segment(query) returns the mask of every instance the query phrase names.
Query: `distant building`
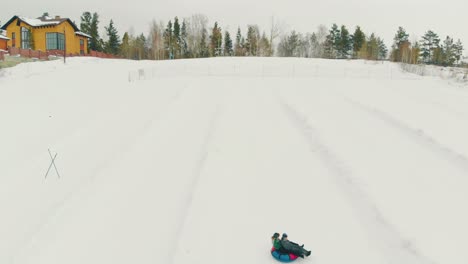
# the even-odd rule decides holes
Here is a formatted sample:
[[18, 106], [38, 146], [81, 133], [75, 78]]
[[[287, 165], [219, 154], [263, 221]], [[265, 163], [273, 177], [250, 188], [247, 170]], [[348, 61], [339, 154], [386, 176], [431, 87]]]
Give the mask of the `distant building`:
[[90, 36], [80, 31], [78, 27], [68, 18], [62, 18], [58, 16], [52, 18], [46, 15], [35, 19], [16, 16], [12, 17], [1, 29], [7, 31], [7, 37], [9, 38], [8, 47], [15, 47], [25, 49], [31, 49], [43, 51], [66, 51], [67, 54], [79, 54], [83, 55], [88, 53], [88, 40]]
[[9, 38], [5, 36], [0, 33], [0, 50], [7, 50], [7, 46], [9, 39]]

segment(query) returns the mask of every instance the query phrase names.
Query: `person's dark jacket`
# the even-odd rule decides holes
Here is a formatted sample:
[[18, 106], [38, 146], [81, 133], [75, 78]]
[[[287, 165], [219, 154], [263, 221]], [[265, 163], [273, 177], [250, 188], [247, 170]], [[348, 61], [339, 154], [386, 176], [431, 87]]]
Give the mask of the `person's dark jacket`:
[[300, 246], [296, 243], [292, 242], [288, 240], [283, 239], [282, 241], [281, 239], [281, 245], [284, 250], [290, 253], [292, 253], [298, 256], [302, 256], [305, 254], [305, 250]]

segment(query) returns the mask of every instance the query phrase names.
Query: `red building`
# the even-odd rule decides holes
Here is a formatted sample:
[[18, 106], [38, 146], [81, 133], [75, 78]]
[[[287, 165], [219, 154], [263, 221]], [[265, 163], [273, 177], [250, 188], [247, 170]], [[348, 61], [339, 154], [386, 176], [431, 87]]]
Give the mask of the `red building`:
[[10, 39], [0, 34], [0, 50], [7, 50], [7, 43], [9, 40]]

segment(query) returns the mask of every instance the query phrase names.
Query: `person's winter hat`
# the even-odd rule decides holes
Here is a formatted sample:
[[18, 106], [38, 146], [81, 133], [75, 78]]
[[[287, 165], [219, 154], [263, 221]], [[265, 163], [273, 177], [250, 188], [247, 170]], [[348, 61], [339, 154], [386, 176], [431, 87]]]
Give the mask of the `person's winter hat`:
[[273, 238], [278, 238], [279, 237], [279, 233], [274, 233], [272, 237]]
[[285, 233], [283, 233], [282, 236], [283, 238], [287, 238], [289, 236]]

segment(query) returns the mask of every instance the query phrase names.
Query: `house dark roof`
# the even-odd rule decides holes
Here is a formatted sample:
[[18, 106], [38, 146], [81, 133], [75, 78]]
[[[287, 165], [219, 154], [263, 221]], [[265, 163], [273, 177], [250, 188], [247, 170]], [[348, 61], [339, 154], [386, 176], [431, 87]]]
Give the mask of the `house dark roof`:
[[64, 22], [68, 21], [73, 28], [74, 28], [75, 32], [79, 32], [80, 30], [79, 29], [70, 19], [66, 18], [59, 18], [61, 17], [52, 18], [47, 16], [43, 16], [38, 18], [28, 18], [24, 17], [14, 16], [5, 24], [1, 27], [1, 29], [6, 30], [7, 27], [17, 19], [33, 27], [37, 27], [52, 26], [58, 25]]

